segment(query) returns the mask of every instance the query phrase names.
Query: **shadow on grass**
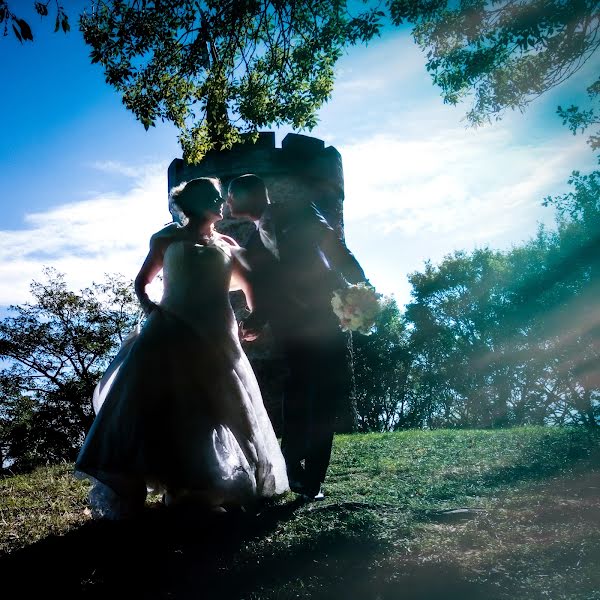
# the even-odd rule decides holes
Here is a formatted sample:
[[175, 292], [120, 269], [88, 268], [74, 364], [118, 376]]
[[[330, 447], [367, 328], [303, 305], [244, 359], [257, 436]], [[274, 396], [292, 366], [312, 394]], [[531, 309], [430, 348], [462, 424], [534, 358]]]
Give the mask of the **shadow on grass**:
[[449, 561], [457, 560], [471, 570], [470, 580], [483, 580], [502, 592], [502, 599], [525, 598], [529, 600], [541, 600], [551, 598], [566, 600], [600, 600], [600, 495], [600, 469], [565, 473], [561, 476], [536, 482], [518, 494], [502, 498], [498, 510], [489, 510], [478, 516], [473, 524], [464, 528], [450, 527], [445, 530], [437, 525], [434, 533], [438, 548], [444, 548], [439, 559]]
[[[150, 507], [139, 518], [126, 522], [91, 522], [63, 536], [50, 537], [0, 559], [0, 574], [3, 582], [19, 592], [17, 597], [58, 597], [62, 599], [122, 598], [139, 599], [195, 599], [218, 595], [221, 600], [275, 598], [279, 600], [303, 598], [387, 599], [426, 600], [443, 597], [447, 599], [491, 599], [490, 590], [464, 581], [461, 573], [451, 568], [413, 565], [400, 575], [392, 573], [391, 566], [383, 566], [389, 546], [375, 536], [369, 521], [357, 520], [358, 525], [350, 536], [328, 530], [281, 547], [274, 532], [282, 521], [292, 518], [299, 505], [296, 501], [278, 506], [271, 506], [255, 517], [242, 514], [204, 515]], [[274, 541], [273, 549], [254, 554], [245, 545], [271, 536]], [[322, 509], [350, 513], [355, 510], [333, 505]]]
[[[554, 437], [550, 436], [538, 438], [523, 446], [519, 455], [512, 464], [492, 467], [482, 472], [468, 475], [450, 475], [441, 482], [429, 489], [428, 499], [435, 501], [443, 500], [448, 501], [464, 495], [485, 497], [491, 493], [495, 494], [500, 491], [508, 491], [523, 484], [541, 483], [566, 473], [581, 474], [600, 468], [600, 434], [596, 432], [585, 432], [575, 431], [558, 445]], [[430, 508], [414, 512], [422, 518], [427, 518]]]
[[255, 518], [239, 513], [230, 514], [195, 513], [190, 510], [149, 507], [137, 518], [125, 521], [92, 521], [62, 536], [51, 536], [27, 547], [0, 558], [0, 573], [4, 582], [11, 578], [18, 587], [21, 597], [34, 597], [39, 593], [52, 597], [69, 598], [121, 597], [138, 598], [186, 598], [198, 593], [198, 588], [210, 591], [214, 587], [231, 585], [227, 580], [230, 567], [228, 560], [247, 541], [266, 534], [282, 519], [287, 518], [297, 507], [293, 503], [280, 507], [273, 507]]

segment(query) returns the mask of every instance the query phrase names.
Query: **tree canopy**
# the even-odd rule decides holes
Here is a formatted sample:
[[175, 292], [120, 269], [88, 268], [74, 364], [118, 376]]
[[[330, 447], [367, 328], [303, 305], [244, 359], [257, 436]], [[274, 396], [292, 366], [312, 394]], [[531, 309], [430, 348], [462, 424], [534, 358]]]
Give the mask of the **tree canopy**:
[[[210, 149], [229, 148], [246, 134], [252, 137], [261, 127], [290, 124], [297, 129], [312, 129], [317, 122], [317, 112], [333, 90], [336, 63], [348, 45], [367, 42], [378, 36], [386, 23], [412, 26], [415, 41], [427, 56], [427, 67], [445, 102], [456, 104], [469, 98], [473, 101], [466, 120], [475, 125], [502, 116], [507, 109], [522, 110], [534, 99], [577, 73], [597, 52], [600, 41], [600, 4], [599, 0], [366, 0], [360, 3], [337, 0], [90, 0], [79, 22], [93, 62], [102, 65], [108, 83], [120, 92], [125, 105], [147, 129], [161, 119], [177, 125], [185, 159], [195, 163]], [[588, 83], [589, 107], [558, 107], [559, 116], [575, 132], [598, 124], [598, 81]], [[0, 21], [22, 41], [34, 40], [29, 24], [10, 10], [11, 0], [0, 0]], [[55, 16], [55, 30], [69, 31], [68, 18], [60, 2], [33, 2], [40, 17]], [[588, 140], [596, 149], [600, 143], [597, 132]]]
[[413, 302], [407, 307], [405, 318], [412, 327], [411, 348], [415, 364], [413, 368], [421, 371], [420, 384], [428, 389], [432, 400], [430, 423], [481, 426], [532, 423], [582, 423], [594, 428], [600, 425], [600, 324], [597, 307], [600, 290], [600, 171], [588, 175], [574, 174], [570, 182], [574, 189], [568, 193], [544, 202], [557, 208], [557, 227], [555, 231], [540, 230], [535, 238], [506, 252], [481, 249], [471, 253], [459, 252], [447, 257], [438, 265], [428, 264], [423, 272], [411, 274]]
[[[445, 102], [455, 104], [467, 98], [472, 99], [472, 107], [466, 114], [468, 122], [478, 125], [491, 119], [498, 119], [509, 109], [523, 110], [533, 100], [573, 76], [597, 53], [600, 43], [600, 2], [595, 0], [463, 0], [454, 3], [443, 0], [391, 0], [389, 4], [393, 23], [400, 24], [405, 20], [414, 24], [413, 36], [416, 42], [427, 54], [427, 70], [431, 73], [434, 83], [440, 87]], [[558, 106], [557, 113], [574, 133], [600, 123], [598, 108], [592, 106], [599, 101], [600, 83], [598, 79], [589, 83], [587, 90], [590, 108], [581, 108], [574, 105], [565, 108]], [[597, 133], [590, 136], [589, 142], [593, 149], [600, 147], [600, 139]]]
[[371, 38], [378, 30], [375, 8], [355, 19], [347, 13], [346, 3], [327, 0], [227, 0], [164, 0], [160, 3], [110, 1], [98, 2], [93, 12], [83, 15], [80, 22], [85, 41], [91, 48], [91, 59], [104, 67], [107, 81], [122, 94], [123, 101], [147, 129], [159, 119], [173, 122], [181, 131], [180, 139], [186, 159], [196, 161], [210, 148], [227, 148], [239, 141], [241, 133], [255, 133], [260, 127], [289, 123], [296, 129], [311, 129], [316, 123], [316, 111], [329, 97], [333, 85], [335, 64], [345, 44]]
[[45, 281], [31, 283], [33, 303], [10, 307], [8, 316], [0, 320], [0, 357], [3, 362], [0, 371], [0, 458], [11, 460], [13, 469], [25, 469], [37, 464], [62, 460], [74, 460], [85, 435], [93, 420], [92, 393], [113, 352], [134, 324], [138, 307], [131, 285], [118, 276], [108, 277], [104, 282], [78, 292], [69, 290], [63, 276], [48, 268]]
[[438, 0], [419, 2], [412, 0], [393, 1], [389, 2], [393, 21], [398, 24], [406, 20], [414, 24], [413, 36], [420, 47], [427, 51], [427, 69], [431, 72], [434, 82], [441, 88], [444, 101], [454, 104], [466, 96], [473, 96], [473, 106], [467, 118], [474, 123], [500, 115], [507, 109], [522, 109], [533, 99], [563, 82], [582, 68], [600, 46], [600, 3], [596, 0], [475, 0], [457, 3]]

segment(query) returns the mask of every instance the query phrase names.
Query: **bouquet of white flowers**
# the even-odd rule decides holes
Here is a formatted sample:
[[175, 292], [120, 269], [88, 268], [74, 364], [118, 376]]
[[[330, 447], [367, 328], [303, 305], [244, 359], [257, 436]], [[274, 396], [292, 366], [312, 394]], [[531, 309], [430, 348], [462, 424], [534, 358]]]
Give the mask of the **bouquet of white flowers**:
[[375, 292], [374, 288], [364, 283], [351, 285], [344, 289], [334, 291], [331, 303], [334, 312], [339, 319], [342, 331], [355, 331], [367, 335], [371, 333], [376, 318], [381, 311], [381, 306], [380, 299], [382, 295]]

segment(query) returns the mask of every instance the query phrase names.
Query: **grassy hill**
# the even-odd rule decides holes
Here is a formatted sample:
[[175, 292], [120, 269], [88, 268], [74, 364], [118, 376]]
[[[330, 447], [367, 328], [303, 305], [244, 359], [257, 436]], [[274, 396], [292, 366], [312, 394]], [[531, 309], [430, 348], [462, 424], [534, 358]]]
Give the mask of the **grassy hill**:
[[42, 593], [67, 598], [204, 598], [218, 593], [221, 599], [355, 598], [360, 599], [538, 599], [600, 600], [600, 435], [580, 429], [523, 428], [497, 431], [465, 430], [415, 431], [337, 436], [323, 503], [302, 504], [291, 494], [261, 509], [257, 515], [238, 512], [211, 516], [191, 509], [166, 510], [152, 497], [144, 514], [137, 519], [118, 523], [91, 520], [85, 504], [87, 485], [72, 478], [69, 465], [49, 467], [25, 476], [9, 476], [0, 481], [0, 574], [18, 584], [22, 598]]

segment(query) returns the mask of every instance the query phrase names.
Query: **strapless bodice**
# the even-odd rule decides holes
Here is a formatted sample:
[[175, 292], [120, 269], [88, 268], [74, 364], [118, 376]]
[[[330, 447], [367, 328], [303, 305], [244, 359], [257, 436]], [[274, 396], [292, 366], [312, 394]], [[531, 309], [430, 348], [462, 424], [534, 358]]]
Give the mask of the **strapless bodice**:
[[227, 244], [217, 241], [206, 246], [182, 240], [172, 242], [165, 251], [163, 266], [163, 295], [160, 306], [189, 323], [205, 328], [212, 324], [223, 328], [224, 320], [229, 323], [233, 319], [229, 297], [229, 287], [231, 275], [231, 253]]

